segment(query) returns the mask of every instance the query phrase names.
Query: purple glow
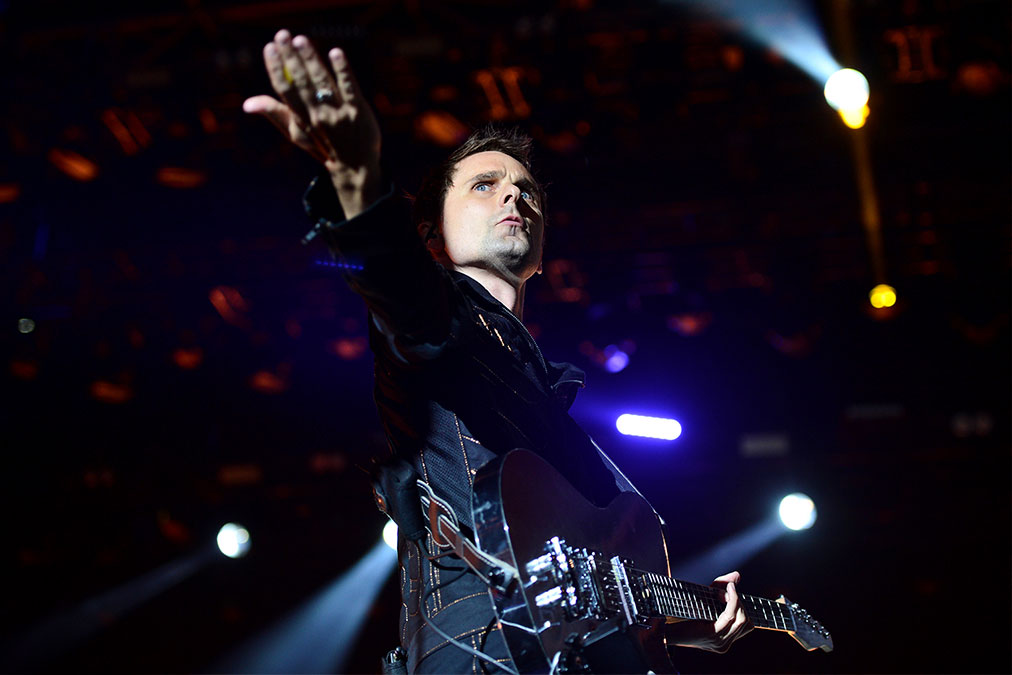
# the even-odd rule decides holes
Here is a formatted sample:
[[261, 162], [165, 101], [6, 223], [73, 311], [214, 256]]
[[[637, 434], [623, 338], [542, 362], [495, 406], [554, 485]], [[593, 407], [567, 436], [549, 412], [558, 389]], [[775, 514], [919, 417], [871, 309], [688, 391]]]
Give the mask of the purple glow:
[[617, 373], [623, 370], [629, 364], [629, 355], [615, 345], [609, 345], [604, 350], [604, 354], [606, 359], [604, 363], [604, 367], [608, 372]]
[[676, 440], [681, 434], [682, 428], [678, 420], [629, 414], [622, 414], [616, 421], [616, 427], [621, 434], [639, 436], [664, 440]]

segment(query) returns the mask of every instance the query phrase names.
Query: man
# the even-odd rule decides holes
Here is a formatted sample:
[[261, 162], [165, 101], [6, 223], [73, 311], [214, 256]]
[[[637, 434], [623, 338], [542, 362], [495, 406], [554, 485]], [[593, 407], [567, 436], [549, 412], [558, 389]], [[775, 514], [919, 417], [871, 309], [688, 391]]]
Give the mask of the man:
[[[540, 269], [544, 236], [544, 193], [530, 171], [529, 140], [515, 133], [484, 132], [474, 135], [425, 181], [415, 201], [413, 218], [380, 173], [380, 130], [341, 49], [328, 52], [332, 74], [306, 38], [281, 30], [264, 49], [265, 65], [279, 99], [258, 95], [244, 102], [246, 112], [264, 115], [291, 141], [322, 162], [327, 177], [315, 180], [306, 196], [306, 208], [330, 248], [345, 260], [349, 285], [365, 299], [370, 311], [370, 342], [375, 358], [376, 400], [393, 454], [407, 460], [438, 497], [448, 502], [466, 532], [471, 524], [470, 489], [479, 466], [517, 446], [533, 450], [555, 466], [589, 499], [603, 506], [621, 490], [635, 490], [567, 414], [584, 375], [573, 366], [546, 361], [522, 324], [525, 284]], [[511, 662], [482, 582], [454, 556], [433, 559], [439, 552], [428, 536], [424, 550], [400, 545], [403, 602], [400, 640], [411, 672], [478, 672]], [[668, 626], [668, 642], [722, 652], [751, 629], [736, 595], [737, 571], [714, 580], [726, 589], [727, 607], [715, 622], [685, 622]]]

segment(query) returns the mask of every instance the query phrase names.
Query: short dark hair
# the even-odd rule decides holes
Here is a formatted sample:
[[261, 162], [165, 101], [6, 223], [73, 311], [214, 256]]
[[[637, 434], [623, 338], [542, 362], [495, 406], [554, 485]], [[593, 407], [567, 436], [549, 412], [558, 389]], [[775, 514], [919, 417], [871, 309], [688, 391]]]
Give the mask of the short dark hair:
[[[531, 158], [532, 139], [515, 127], [504, 129], [490, 124], [473, 132], [464, 143], [452, 152], [442, 163], [431, 170], [425, 177], [413, 202], [412, 218], [415, 225], [428, 222], [434, 225], [441, 222], [445, 198], [453, 182], [457, 164], [468, 156], [487, 151], [497, 151], [516, 159], [534, 177]], [[545, 195], [543, 189], [535, 178], [535, 189], [538, 204], [543, 214], [545, 209]]]

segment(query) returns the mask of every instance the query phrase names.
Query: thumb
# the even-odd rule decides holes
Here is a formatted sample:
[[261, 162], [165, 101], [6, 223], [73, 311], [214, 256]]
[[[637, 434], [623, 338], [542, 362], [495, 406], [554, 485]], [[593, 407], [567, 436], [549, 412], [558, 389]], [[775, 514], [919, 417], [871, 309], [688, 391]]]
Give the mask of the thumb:
[[258, 95], [246, 99], [243, 104], [243, 111], [249, 114], [258, 114], [268, 119], [286, 137], [290, 135], [288, 127], [291, 119], [291, 111], [286, 105], [268, 95]]

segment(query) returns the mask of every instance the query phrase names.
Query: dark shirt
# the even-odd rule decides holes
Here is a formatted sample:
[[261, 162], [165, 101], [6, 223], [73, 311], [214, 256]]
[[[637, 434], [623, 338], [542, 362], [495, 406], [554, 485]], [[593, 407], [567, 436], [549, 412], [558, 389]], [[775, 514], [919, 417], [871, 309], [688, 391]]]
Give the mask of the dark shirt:
[[[521, 321], [472, 278], [435, 263], [411, 225], [408, 202], [391, 189], [364, 212], [345, 222], [330, 180], [319, 179], [306, 191], [305, 206], [330, 249], [339, 259], [346, 281], [368, 304], [370, 319], [370, 343], [375, 363], [375, 398], [392, 453], [410, 462], [438, 496], [449, 503], [463, 526], [471, 527], [470, 496], [475, 474], [488, 461], [515, 448], [532, 449], [552, 464], [591, 501], [604, 506], [620, 491], [633, 488], [567, 413], [584, 380], [584, 373], [570, 364], [548, 362]], [[422, 627], [416, 613], [427, 590], [440, 583], [440, 570], [410, 556], [402, 545], [401, 557], [404, 600], [401, 642], [409, 652], [409, 665], [413, 670], [426, 655], [439, 649], [443, 643]], [[445, 624], [469, 629], [473, 640], [492, 618], [490, 601], [472, 577], [430, 594], [424, 610], [446, 630]]]

